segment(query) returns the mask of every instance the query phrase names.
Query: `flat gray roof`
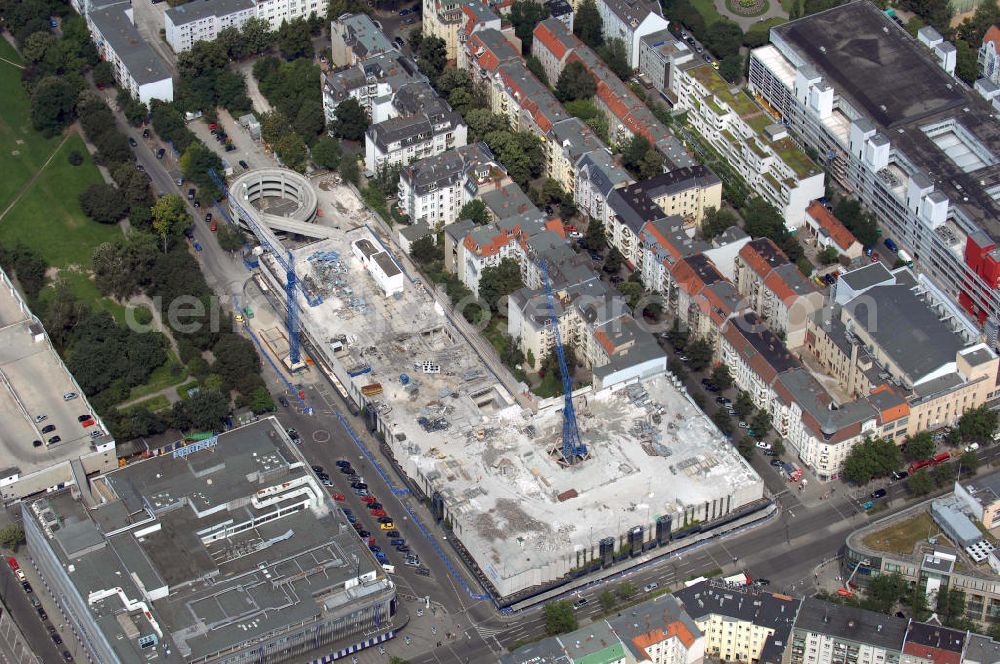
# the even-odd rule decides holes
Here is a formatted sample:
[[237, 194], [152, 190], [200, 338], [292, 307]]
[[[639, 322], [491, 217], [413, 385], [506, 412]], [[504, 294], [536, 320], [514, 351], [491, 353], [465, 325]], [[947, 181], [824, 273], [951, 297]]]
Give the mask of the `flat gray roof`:
[[909, 620], [849, 606], [844, 606], [808, 597], [802, 601], [795, 624], [795, 630], [815, 633], [883, 648], [892, 651], [901, 652]]
[[[144, 661], [146, 653], [122, 623], [132, 622], [141, 635], [162, 629], [160, 656], [164, 662], [184, 662], [232, 648], [248, 647], [260, 634], [290, 632], [328, 612], [392, 589], [384, 572], [292, 445], [276, 419], [269, 418], [178, 450], [183, 457], [168, 453], [126, 466], [94, 480], [94, 490], [108, 502], [90, 511], [67, 492], [51, 494], [30, 504], [24, 511], [38, 522], [64, 566], [73, 565], [69, 577], [122, 661]], [[117, 592], [103, 599], [89, 600], [92, 594], [121, 586], [127, 598], [141, 598], [136, 579], [149, 593], [165, 592], [165, 596], [152, 602], [149, 617], [127, 610]]]
[[171, 78], [171, 74], [163, 61], [144, 40], [125, 12], [129, 5], [119, 4], [90, 12], [89, 17], [112, 49], [126, 65], [131, 76], [139, 85], [152, 83]]
[[915, 383], [925, 376], [946, 364], [955, 362], [957, 353], [966, 346], [964, 340], [909, 288], [899, 285], [874, 286], [845, 305], [843, 309], [850, 314], [855, 324], [866, 330], [889, 358]]
[[195, 0], [185, 4], [167, 9], [165, 13], [176, 26], [182, 25], [214, 16], [220, 17], [239, 12], [254, 9], [256, 4], [250, 0]]

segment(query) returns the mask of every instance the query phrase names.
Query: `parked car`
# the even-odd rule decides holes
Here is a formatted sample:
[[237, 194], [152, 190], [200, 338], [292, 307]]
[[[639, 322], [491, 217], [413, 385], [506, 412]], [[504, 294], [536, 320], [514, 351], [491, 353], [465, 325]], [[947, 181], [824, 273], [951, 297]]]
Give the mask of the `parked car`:
[[782, 464], [781, 460], [775, 459], [771, 459], [769, 463], [772, 467], [780, 467]]
[[401, 538], [392, 538], [389, 540], [391, 545], [395, 546], [399, 546], [405, 544], [405, 540]]
[[88, 413], [89, 414], [83, 414], [78, 416], [78, 422], [82, 423], [87, 421], [93, 419], [92, 415]]
[[658, 584], [655, 582], [647, 584], [643, 587], [643, 592], [649, 593], [650, 592], [658, 588]]
[[230, 143], [225, 145], [225, 151], [227, 152], [231, 152], [237, 150], [236, 146]]
[[249, 170], [249, 166], [247, 162], [244, 160], [239, 160], [238, 164], [245, 170]]
[[69, 401], [78, 398], [78, 394], [74, 392], [66, 392], [68, 393], [64, 393], [63, 397], [64, 401]]
[[342, 493], [336, 492], [331, 494], [333, 499], [338, 502], [342, 502], [346, 500], [346, 496]]
[[376, 502], [376, 498], [374, 496], [370, 495], [365, 495], [367, 496], [362, 497], [362, 501], [369, 504], [373, 504]]
[[137, 147], [137, 142], [133, 137], [129, 137], [128, 140], [129, 145], [134, 148]]
[[60, 436], [54, 436], [50, 438], [48, 440], [49, 445], [50, 444], [56, 444], [62, 441]]
[[24, 592], [29, 594], [33, 592], [33, 589], [30, 583], [26, 581], [22, 581], [21, 584], [24, 591]]
[[56, 428], [55, 425], [49, 424], [51, 425], [47, 425], [41, 429], [41, 433], [45, 434], [53, 432]]
[[383, 505], [377, 501], [373, 501], [368, 503], [368, 508], [371, 510], [379, 510], [383, 509]]
[[279, 404], [283, 407], [287, 408], [289, 407], [289, 403], [286, 397], [282, 395], [278, 397]]
[[39, 607], [36, 609], [40, 619], [43, 621], [47, 620], [48, 618], [47, 612], [43, 608]]
[[401, 553], [407, 553], [411, 550], [410, 549], [407, 545], [403, 544], [404, 545], [398, 545], [396, 546], [396, 550]]
[[888, 494], [886, 490], [880, 488], [871, 493], [871, 499], [879, 499], [884, 497]]
[[375, 510], [371, 510], [371, 515], [375, 517], [383, 517], [387, 516], [386, 512], [382, 509], [373, 509]]
[[759, 441], [755, 444], [757, 448], [764, 450], [770, 450], [772, 446], [768, 443], [764, 441]]
[[150, 136], [150, 132], [148, 128], [147, 128], [145, 129], [144, 129], [142, 134], [143, 136], [143, 138], [149, 138]]
[[574, 602], [573, 607], [575, 609], [579, 609], [584, 607], [589, 604], [588, 599], [584, 597]]
[[891, 479], [894, 481], [900, 481], [907, 478], [910, 474], [906, 471], [894, 471], [891, 475]]

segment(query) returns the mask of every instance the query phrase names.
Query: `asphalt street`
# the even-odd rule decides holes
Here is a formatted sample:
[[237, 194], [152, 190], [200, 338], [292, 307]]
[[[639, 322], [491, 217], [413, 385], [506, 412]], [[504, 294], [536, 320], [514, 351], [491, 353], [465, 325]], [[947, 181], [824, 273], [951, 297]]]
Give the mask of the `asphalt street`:
[[45, 663], [62, 661], [62, 649], [57, 649], [30, 599], [30, 595], [26, 593], [5, 560], [1, 560], [0, 565], [0, 594], [3, 598], [4, 603], [33, 651]]

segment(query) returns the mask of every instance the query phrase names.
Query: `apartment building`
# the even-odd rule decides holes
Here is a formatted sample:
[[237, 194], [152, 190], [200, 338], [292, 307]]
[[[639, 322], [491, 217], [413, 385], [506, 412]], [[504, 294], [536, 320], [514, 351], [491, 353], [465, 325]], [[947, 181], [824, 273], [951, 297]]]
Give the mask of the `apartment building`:
[[802, 602], [792, 631], [790, 653], [790, 664], [834, 664], [847, 661], [863, 664], [898, 664], [901, 658], [908, 620], [849, 606], [839, 605], [807, 597]]
[[486, 268], [498, 266], [503, 260], [508, 258], [516, 260], [521, 268], [522, 282], [540, 287], [541, 282], [536, 269], [532, 268], [528, 259], [529, 253], [543, 247], [554, 252], [560, 251], [559, 245], [563, 245], [567, 253], [563, 252], [564, 257], [573, 253], [563, 239], [561, 222], [556, 219], [548, 220], [543, 213], [533, 206], [529, 206], [479, 227], [468, 220], [460, 220], [445, 227], [445, 269], [453, 274], [477, 296], [481, 275]]
[[779, 124], [749, 96], [743, 92], [733, 92], [731, 84], [727, 83], [711, 65], [696, 62], [677, 70], [677, 108], [687, 111], [690, 122], [700, 135], [725, 157], [728, 162], [748, 183], [751, 190], [776, 207], [782, 215], [789, 230], [796, 230], [805, 223], [805, 211], [811, 201], [824, 196], [824, 171], [789, 137], [786, 128]]
[[705, 340], [713, 350], [713, 357], [721, 357], [721, 333], [734, 317], [746, 308], [734, 286], [722, 273], [708, 254], [701, 251], [676, 262], [669, 270], [670, 277], [666, 292], [669, 306], [674, 311], [681, 326], [689, 331], [692, 337]]
[[450, 150], [439, 155], [413, 162], [401, 170], [398, 188], [397, 204], [402, 212], [415, 224], [423, 223], [438, 229], [457, 220], [458, 214], [464, 205], [478, 196], [483, 187], [503, 185], [509, 183], [506, 172], [485, 143], [481, 142]]
[[603, 151], [607, 149], [590, 127], [577, 117], [570, 117], [553, 125], [546, 137], [543, 147], [545, 156], [544, 175], [558, 182], [564, 191], [575, 198], [576, 175], [576, 167], [583, 157], [596, 150]]
[[334, 68], [354, 66], [370, 58], [395, 51], [395, 46], [367, 14], [345, 14], [331, 21], [331, 41], [332, 61]]
[[379, 123], [370, 125], [365, 135], [365, 165], [367, 173], [375, 173], [380, 169], [395, 165], [405, 165], [467, 144], [467, 128], [460, 114], [454, 111], [427, 83], [420, 82], [404, 86], [393, 97], [391, 105], [392, 117]]
[[546, 639], [518, 649], [500, 659], [500, 664], [533, 664], [552, 663], [579, 664], [599, 662], [610, 664], [620, 662], [630, 664], [640, 662], [654, 664], [702, 664], [704, 656], [704, 638], [697, 626], [676, 599], [669, 594], [630, 608], [628, 615], [597, 622], [570, 633]]
[[737, 586], [728, 584], [720, 579], [708, 579], [675, 591], [674, 596], [688, 613], [704, 636], [704, 654], [725, 661], [756, 662], [760, 664], [779, 664], [787, 646], [802, 602], [792, 597], [770, 593], [753, 586]]
[[626, 170], [616, 163], [609, 150], [597, 150], [586, 154], [576, 163], [574, 192], [575, 202], [579, 209], [592, 219], [598, 220], [607, 227], [610, 211], [607, 201], [613, 191], [633, 182]]
[[823, 307], [823, 295], [816, 288], [811, 280], [805, 277], [778, 247], [769, 238], [760, 238], [744, 245], [735, 259], [735, 270], [734, 283], [739, 293], [746, 298], [748, 306], [756, 312], [770, 329], [783, 337], [788, 347], [795, 348], [804, 344], [808, 322], [813, 319], [813, 315]]
[[820, 154], [829, 172], [875, 215], [887, 236], [893, 238], [934, 281], [980, 323], [986, 325], [988, 343], [995, 344], [1000, 297], [1000, 259], [995, 250], [1000, 231], [1000, 209], [992, 184], [1000, 153], [1000, 134], [991, 104], [960, 83], [940, 67], [932, 54], [869, 2], [856, 1], [771, 29], [771, 44], [751, 51], [749, 86], [803, 143]]
[[340, 103], [353, 98], [363, 107], [374, 125], [396, 116], [398, 112], [394, 105], [395, 94], [409, 84], [427, 83], [426, 77], [419, 72], [412, 60], [394, 50], [370, 57], [353, 65], [335, 70], [321, 72], [321, 86], [325, 119], [328, 126], [336, 121], [336, 109]]
[[220, 31], [227, 27], [241, 29], [247, 20], [256, 16], [256, 4], [251, 0], [198, 0], [167, 9], [164, 13], [165, 39], [175, 53], [187, 51], [198, 41], [211, 41], [217, 38]]
[[863, 246], [833, 213], [818, 201], [812, 201], [806, 209], [805, 224], [804, 229], [812, 244], [820, 250], [832, 248], [836, 251], [839, 258], [845, 261], [853, 261], [859, 259], [864, 252]]
[[643, 137], [663, 155], [665, 160], [665, 171], [696, 165], [696, 163], [669, 129], [659, 121], [645, 103], [634, 94], [603, 62], [594, 52], [571, 33], [556, 19], [550, 18], [543, 21], [535, 28], [531, 54], [538, 58], [550, 81], [556, 81], [563, 68], [571, 61], [580, 62], [594, 77], [597, 84], [597, 92], [593, 100], [598, 109], [608, 118], [610, 139], [613, 144], [620, 146], [636, 135]]
[[[487, 4], [476, 1], [464, 3], [461, 8], [462, 16], [458, 29], [456, 55], [456, 65], [462, 69], [466, 69], [468, 65], [465, 59], [468, 53], [464, 45], [472, 35], [481, 30], [491, 30], [500, 31], [502, 27], [501, 19]], [[510, 29], [507, 33], [509, 39], [517, 42], [516, 47], [520, 52], [520, 42]]]
[[668, 215], [677, 215], [683, 218], [689, 227], [700, 227], [708, 208], [720, 209], [722, 202], [722, 182], [707, 166], [699, 165], [680, 168], [666, 172], [635, 184], [656, 204]]
[[133, 11], [129, 3], [118, 3], [90, 10], [85, 17], [93, 40], [96, 45], [100, 57], [111, 64], [116, 82], [142, 103], [148, 104], [154, 99], [173, 102], [173, 85], [171, 73], [162, 58], [147, 44], [134, 25]]
[[985, 79], [996, 85], [1000, 85], [1000, 27], [993, 25], [988, 29], [983, 38], [978, 54], [978, 64], [980, 76]]
[[603, 23], [604, 40], [619, 39], [624, 43], [626, 54], [630, 65], [634, 69], [639, 68], [640, 39], [653, 33], [666, 30], [669, 23], [663, 16], [658, 2], [647, 0], [597, 0], [596, 5]]
[[545, 5], [549, 10], [550, 16], [559, 20], [565, 25], [567, 30], [572, 32], [574, 25], [574, 7], [566, 0], [546, 0]]
[[425, 36], [438, 37], [445, 42], [448, 60], [458, 60], [461, 46], [460, 35], [471, 24], [480, 24], [484, 27], [500, 28], [500, 20], [485, 3], [475, 0], [422, 0], [422, 28]]
[[[631, 315], [624, 299], [617, 291], [607, 285], [590, 269], [571, 271], [570, 281], [554, 278], [555, 315], [562, 343], [573, 348], [578, 362], [593, 373], [595, 388], [663, 373], [666, 369], [666, 358], [653, 336], [641, 329]], [[545, 289], [527, 287], [511, 295], [508, 310], [508, 334], [517, 341], [522, 352], [535, 362], [534, 369], [538, 369], [545, 358], [554, 348], [555, 337], [552, 321], [553, 314]]]
[[901, 659], [901, 664], [959, 664], [963, 662], [966, 644], [972, 635], [968, 632], [948, 628], [938, 624], [921, 623], [911, 620], [907, 626]]
[[679, 66], [692, 62], [696, 56], [694, 52], [687, 44], [676, 37], [667, 28], [643, 36], [639, 41], [639, 54], [638, 69], [641, 75], [665, 98], [672, 104], [676, 102], [674, 79]]
[[254, 0], [257, 8], [257, 17], [268, 21], [271, 30], [275, 31], [279, 29], [282, 23], [301, 18], [308, 18], [314, 15], [326, 18], [328, 10], [328, 3], [321, 0]]
[[638, 182], [612, 191], [608, 198], [608, 221], [605, 227], [605, 234], [609, 245], [617, 249], [622, 255], [631, 270], [639, 266], [642, 249], [639, 242], [640, 233], [645, 224], [664, 219], [668, 216], [657, 204], [653, 202]]

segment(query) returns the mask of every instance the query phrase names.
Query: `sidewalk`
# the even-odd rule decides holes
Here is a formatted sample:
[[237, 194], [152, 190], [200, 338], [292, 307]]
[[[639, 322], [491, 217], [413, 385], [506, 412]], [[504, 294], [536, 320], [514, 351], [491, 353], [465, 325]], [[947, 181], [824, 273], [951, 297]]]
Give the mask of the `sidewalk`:
[[78, 639], [74, 628], [68, 621], [68, 616], [64, 613], [55, 599], [51, 589], [38, 573], [35, 562], [26, 548], [18, 557], [21, 563], [21, 568], [34, 590], [35, 597], [40, 601], [48, 616], [49, 622], [57, 629], [63, 640], [63, 644], [56, 647], [61, 650], [68, 650], [73, 656], [75, 660], [83, 662], [88, 661], [86, 654]]

